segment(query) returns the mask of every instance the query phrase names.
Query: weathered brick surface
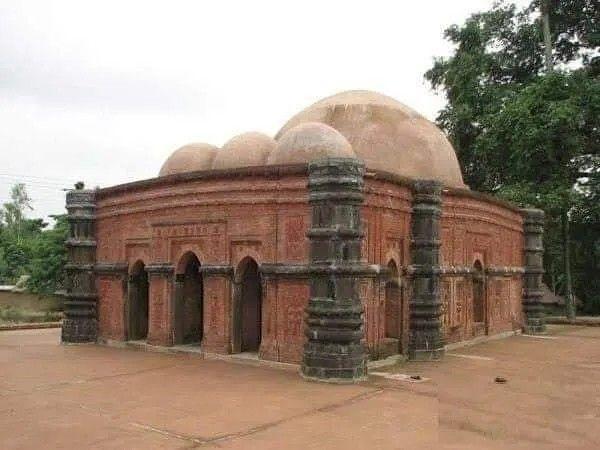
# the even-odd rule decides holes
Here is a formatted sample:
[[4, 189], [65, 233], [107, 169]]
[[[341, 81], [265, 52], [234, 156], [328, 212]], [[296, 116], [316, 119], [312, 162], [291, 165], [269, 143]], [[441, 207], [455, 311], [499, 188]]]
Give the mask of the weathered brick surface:
[[[150, 274], [149, 342], [171, 346], [173, 336], [172, 309], [174, 277], [184, 253], [194, 252], [202, 267], [227, 266], [232, 274], [203, 274], [204, 301], [203, 348], [210, 351], [226, 353], [232, 350], [232, 298], [240, 262], [247, 257], [253, 258], [261, 269], [270, 265], [291, 267], [298, 272], [308, 263], [308, 240], [305, 235], [311, 223], [306, 169], [219, 177], [186, 176], [99, 191], [97, 195], [96, 224], [97, 260], [100, 264], [119, 263], [131, 268], [137, 260], [148, 266], [166, 262], [173, 267], [173, 274]], [[441, 266], [453, 273], [442, 274], [443, 332], [447, 342], [469, 339], [478, 333], [494, 333], [522, 327], [521, 296], [522, 272], [486, 272], [487, 322], [483, 330], [475, 329], [472, 322], [472, 283], [469, 273], [460, 273], [461, 268], [471, 268], [476, 259], [481, 259], [485, 269], [508, 267], [514, 269], [523, 267], [523, 220], [518, 212], [493, 202], [457, 191], [443, 193], [441, 225]], [[392, 260], [399, 270], [401, 335], [397, 344], [385, 337], [385, 278], [371, 278], [361, 281], [360, 293], [365, 311], [365, 343], [372, 357], [383, 357], [396, 349], [407, 352], [409, 331], [408, 304], [411, 294], [410, 263], [412, 189], [406, 181], [367, 174], [365, 178], [365, 202], [361, 209], [364, 238], [361, 259], [384, 270]], [[308, 273], [263, 275], [262, 337], [260, 355], [266, 359], [293, 362], [301, 361], [304, 342], [304, 312], [309, 296]], [[124, 339], [126, 292], [119, 276], [97, 275], [99, 334], [101, 338]]]
[[[441, 225], [441, 265], [449, 271], [442, 276], [443, 327], [447, 342], [455, 342], [468, 339], [484, 334], [496, 334], [506, 331], [519, 329], [523, 326], [522, 304], [523, 232], [523, 220], [519, 212], [479, 198], [472, 198], [447, 192], [443, 197]], [[484, 305], [485, 323], [478, 325], [473, 322], [473, 279], [471, 271], [477, 259], [482, 263], [485, 278]]]

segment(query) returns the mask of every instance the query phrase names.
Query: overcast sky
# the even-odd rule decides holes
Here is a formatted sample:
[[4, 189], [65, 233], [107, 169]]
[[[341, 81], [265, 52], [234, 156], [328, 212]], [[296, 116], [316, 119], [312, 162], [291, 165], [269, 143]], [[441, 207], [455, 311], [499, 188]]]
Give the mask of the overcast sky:
[[318, 99], [348, 89], [375, 90], [396, 98], [433, 120], [445, 100], [431, 91], [422, 78], [435, 56], [448, 55], [452, 49], [443, 39], [443, 30], [452, 23], [462, 23], [471, 13], [489, 8], [494, 0], [348, 1], [217, 1], [50, 1], [0, 0], [0, 202], [8, 201], [10, 185], [18, 181], [26, 182], [35, 208], [28, 216], [37, 217], [64, 212], [64, 188], [81, 179], [89, 186], [104, 186], [156, 176], [162, 163], [173, 150], [189, 142], [207, 142], [219, 146], [238, 133], [254, 130], [274, 135], [289, 117]]

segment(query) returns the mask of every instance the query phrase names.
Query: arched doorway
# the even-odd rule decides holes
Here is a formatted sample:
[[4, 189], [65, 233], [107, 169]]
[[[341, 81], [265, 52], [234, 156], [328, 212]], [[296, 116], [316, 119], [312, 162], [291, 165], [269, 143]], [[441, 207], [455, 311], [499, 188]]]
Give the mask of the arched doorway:
[[388, 263], [389, 277], [385, 287], [385, 338], [391, 338], [400, 339], [401, 335], [402, 319], [402, 300], [401, 291], [398, 268], [395, 262], [392, 260]]
[[254, 259], [247, 257], [239, 265], [236, 275], [237, 287], [234, 302], [234, 352], [258, 352], [260, 346], [262, 335], [262, 290], [260, 277], [257, 263]]
[[130, 272], [128, 287], [127, 327], [127, 340], [143, 340], [147, 338], [148, 332], [149, 298], [149, 290], [148, 277], [143, 261], [137, 261], [133, 266]]
[[485, 323], [485, 283], [483, 267], [482, 263], [478, 260], [476, 260], [473, 267], [474, 270], [473, 275], [473, 323]]
[[194, 253], [189, 252], [184, 254], [179, 263], [176, 276], [175, 293], [175, 298], [173, 312], [173, 318], [174, 324], [173, 329], [174, 345], [201, 343], [203, 331], [203, 289], [202, 276], [200, 272], [200, 262]]

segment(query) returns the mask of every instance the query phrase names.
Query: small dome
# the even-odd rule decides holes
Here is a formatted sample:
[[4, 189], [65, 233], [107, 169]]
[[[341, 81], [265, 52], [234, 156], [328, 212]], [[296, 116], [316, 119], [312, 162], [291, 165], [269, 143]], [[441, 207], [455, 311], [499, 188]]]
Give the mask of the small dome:
[[214, 169], [223, 169], [265, 165], [268, 157], [277, 144], [274, 139], [262, 133], [256, 132], [247, 132], [234, 137], [227, 142], [216, 155], [212, 167]]
[[465, 187], [457, 157], [453, 148], [442, 131], [428, 120], [412, 109], [390, 97], [375, 92], [365, 91], [347, 91], [321, 100], [302, 111], [288, 121], [277, 135], [276, 139], [282, 138], [288, 131], [303, 123], [318, 122], [326, 124], [337, 130], [347, 139], [358, 158], [364, 161], [367, 168], [381, 170], [416, 179], [434, 179], [453, 187]]
[[350, 144], [345, 137], [336, 130], [329, 126], [323, 123], [313, 122], [306, 122], [289, 129], [279, 137], [277, 146], [268, 159], [268, 164], [273, 165], [282, 164], [307, 163], [316, 159], [330, 157], [338, 157], [355, 158], [356, 156]]
[[203, 143], [193, 143], [184, 146], [173, 152], [165, 162], [159, 172], [159, 176], [165, 176], [180, 173], [211, 169], [213, 160], [218, 150], [218, 148], [209, 144]]

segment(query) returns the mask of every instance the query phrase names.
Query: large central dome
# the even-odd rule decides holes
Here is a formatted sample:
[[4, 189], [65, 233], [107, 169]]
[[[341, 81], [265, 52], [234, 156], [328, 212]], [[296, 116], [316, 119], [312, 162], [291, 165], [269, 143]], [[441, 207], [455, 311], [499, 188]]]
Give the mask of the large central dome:
[[381, 170], [412, 178], [434, 179], [452, 187], [465, 187], [457, 158], [453, 148], [443, 133], [432, 123], [415, 111], [392, 98], [375, 92], [365, 91], [347, 91], [323, 99], [302, 111], [288, 121], [276, 136], [276, 141], [288, 130], [300, 124], [308, 122], [320, 122], [328, 125], [341, 133], [349, 142], [358, 158], [364, 161], [368, 169]]

